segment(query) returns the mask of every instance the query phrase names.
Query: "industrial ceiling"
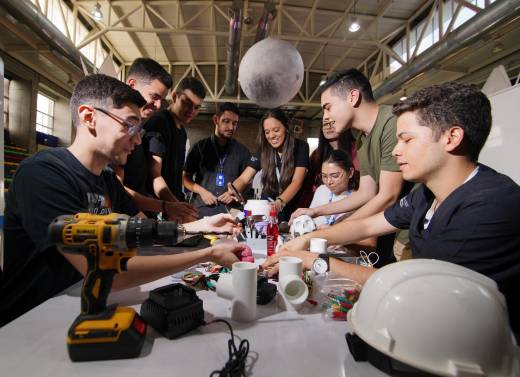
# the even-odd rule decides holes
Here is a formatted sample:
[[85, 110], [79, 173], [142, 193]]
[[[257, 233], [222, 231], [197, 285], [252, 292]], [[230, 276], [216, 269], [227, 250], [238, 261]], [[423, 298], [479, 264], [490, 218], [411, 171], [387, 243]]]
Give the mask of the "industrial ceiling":
[[[172, 74], [176, 83], [186, 75], [195, 75], [203, 81], [208, 91], [205, 110], [211, 113], [215, 103], [231, 100], [254, 117], [260, 110], [247, 99], [237, 84], [234, 89], [226, 86], [226, 77], [231, 77], [236, 85], [233, 67], [262, 34], [292, 42], [302, 56], [305, 68], [304, 82], [299, 93], [285, 108], [295, 117], [315, 120], [320, 114], [318, 87], [324, 76], [335, 70], [356, 67], [369, 76], [380, 102], [391, 103], [403, 95], [430, 84], [451, 80], [462, 80], [482, 84], [493, 67], [503, 63], [511, 78], [517, 77], [520, 67], [520, 0], [479, 1], [449, 0], [320, 0], [234, 1], [203, 0], [197, 1], [163, 0], [33, 0], [3, 0], [0, 9], [0, 28], [8, 32], [0, 32], [0, 49], [41, 72], [66, 90], [83, 75], [77, 57], [69, 58], [65, 50], [87, 46], [99, 40], [118, 66], [122, 78], [133, 59], [144, 56], [157, 60]], [[46, 38], [42, 26], [31, 25], [39, 15], [43, 16], [52, 4], [59, 6], [66, 28], [63, 37], [69, 40], [69, 46], [56, 46], [57, 38]], [[239, 19], [241, 28], [236, 49], [237, 61], [229, 65], [229, 55], [233, 50], [229, 43], [230, 23], [234, 18]], [[435, 31], [434, 44], [423, 52], [419, 48], [431, 29]], [[463, 11], [474, 16], [458, 28], [455, 20]], [[75, 27], [77, 19], [87, 26], [88, 33], [79, 37]], [[97, 2], [104, 17], [95, 21], [91, 13]], [[354, 20], [360, 23], [360, 31], [349, 32], [348, 27]], [[435, 23], [436, 17], [442, 19], [446, 13], [452, 14], [452, 21]], [[400, 51], [395, 50], [398, 43], [402, 46]], [[34, 11], [28, 12], [29, 5]]]

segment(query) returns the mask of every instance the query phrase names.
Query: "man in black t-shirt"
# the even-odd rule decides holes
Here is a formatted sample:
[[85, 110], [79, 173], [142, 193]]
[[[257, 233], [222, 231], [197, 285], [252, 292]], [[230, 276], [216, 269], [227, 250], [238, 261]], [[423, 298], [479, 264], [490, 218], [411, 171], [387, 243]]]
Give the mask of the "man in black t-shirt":
[[[400, 229], [409, 229], [413, 258], [431, 258], [455, 263], [479, 272], [495, 280], [506, 299], [512, 328], [516, 335], [520, 335], [520, 301], [516, 292], [520, 284], [520, 229], [517, 218], [520, 211], [520, 187], [509, 178], [478, 162], [478, 156], [489, 134], [491, 127], [491, 109], [489, 100], [476, 86], [468, 84], [446, 83], [420, 90], [405, 100], [394, 105], [393, 112], [397, 117], [397, 132], [398, 142], [393, 151], [405, 180], [422, 183], [418, 188], [384, 211], [364, 219], [349, 220], [320, 231], [300, 237], [284, 245], [282, 253], [268, 261], [265, 267], [276, 262], [280, 255], [292, 255], [301, 257], [304, 261], [304, 267], [311, 268], [317, 255], [302, 251], [307, 248], [311, 237], [322, 237], [334, 244], [343, 244], [367, 237], [394, 232]], [[349, 264], [332, 258], [329, 262], [330, 271], [364, 283], [375, 269]]]
[[[165, 212], [169, 219], [184, 222], [196, 220], [196, 212], [193, 207], [186, 203], [154, 199], [147, 188], [148, 174], [148, 166], [147, 155], [142, 145], [136, 145], [133, 151], [128, 157], [124, 167], [118, 166], [113, 167], [116, 173], [124, 185], [127, 192], [132, 198], [140, 210], [149, 213]], [[138, 58], [133, 62], [128, 71], [127, 84], [140, 93], [147, 102], [141, 109], [141, 119], [144, 120], [160, 109], [162, 103], [172, 85], [172, 79], [169, 73], [158, 63], [152, 59], [146, 58]]]
[[[141, 122], [140, 109], [146, 102], [139, 93], [117, 79], [103, 75], [89, 75], [81, 80], [74, 89], [71, 100], [72, 121], [77, 130], [75, 140], [69, 148], [58, 148], [37, 153], [22, 162], [16, 172], [6, 197], [4, 239], [4, 269], [0, 287], [0, 327], [8, 322], [78, 281], [87, 271], [86, 259], [82, 255], [61, 253], [49, 241], [47, 232], [49, 223], [59, 215], [86, 212], [103, 215], [116, 212], [143, 217], [111, 169], [107, 169], [108, 165], [124, 165], [128, 156], [140, 141]], [[138, 256], [128, 260], [128, 270], [115, 276], [113, 287], [117, 289], [135, 286], [181, 270], [187, 266], [210, 260], [223, 265], [229, 265], [238, 260], [234, 253], [241, 252], [242, 247], [233, 244], [176, 255], [150, 257]], [[204, 231], [232, 231], [236, 228], [233, 219], [227, 215], [218, 215], [184, 225], [187, 230]]]
[[184, 201], [185, 198], [182, 185], [182, 175], [186, 153], [187, 134], [184, 125], [189, 124], [197, 115], [205, 97], [205, 89], [202, 83], [194, 77], [185, 77], [179, 84], [176, 90], [172, 95], [172, 103], [168, 109], [156, 112], [144, 125], [146, 132], [143, 144], [149, 156], [149, 170], [151, 178], [151, 188], [156, 196], [162, 200], [175, 201]]
[[221, 213], [227, 213], [226, 205], [230, 205], [235, 199], [227, 192], [227, 183], [232, 182], [243, 172], [250, 157], [250, 152], [244, 145], [232, 138], [238, 126], [239, 116], [239, 109], [234, 103], [226, 102], [219, 106], [218, 112], [213, 117], [215, 128], [213, 135], [198, 142], [193, 146], [188, 154], [183, 174], [183, 183], [185, 188], [193, 192], [192, 202], [196, 207], [201, 217]]

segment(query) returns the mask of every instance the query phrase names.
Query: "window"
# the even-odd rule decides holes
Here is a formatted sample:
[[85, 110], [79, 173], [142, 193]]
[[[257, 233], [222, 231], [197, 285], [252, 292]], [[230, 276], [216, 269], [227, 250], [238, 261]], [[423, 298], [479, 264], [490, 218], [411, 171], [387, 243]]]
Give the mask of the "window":
[[53, 135], [54, 117], [54, 109], [55, 101], [47, 96], [38, 92], [37, 101], [36, 129], [35, 130], [46, 134]]
[[[69, 39], [77, 46], [88, 36], [90, 31], [86, 24], [78, 17], [74, 19], [72, 10], [70, 5], [61, 0], [30, 0], [38, 9], [42, 13]], [[107, 49], [98, 38], [80, 49], [80, 52], [93, 64], [99, 69], [108, 54]], [[74, 23], [76, 23], [75, 28], [76, 35], [74, 35]]]
[[4, 96], [3, 121], [4, 129], [8, 129], [9, 123], [9, 92], [10, 80], [6, 78], [4, 78]]
[[[414, 51], [418, 42], [420, 43], [416, 55], [420, 54], [439, 41], [440, 37], [440, 26], [442, 23], [444, 34], [451, 23], [453, 25], [452, 30], [457, 28], [476, 15], [475, 11], [454, 0], [444, 0], [443, 4], [438, 4], [443, 6], [442, 20], [440, 20], [439, 8], [435, 10], [432, 18], [426, 26], [422, 41], [418, 41], [425, 26], [427, 19], [423, 20], [410, 30], [409, 51], [410, 56]], [[406, 50], [406, 38], [404, 37], [395, 43], [392, 47], [405, 63], [409, 58]], [[389, 63], [389, 68], [391, 74], [401, 68], [401, 63], [390, 56]], [[467, 2], [484, 9], [488, 5], [485, 0], [469, 0]], [[456, 20], [452, 22], [452, 19], [455, 14], [458, 7], [460, 7]], [[490, 4], [497, 0], [490, 0], [489, 3]]]

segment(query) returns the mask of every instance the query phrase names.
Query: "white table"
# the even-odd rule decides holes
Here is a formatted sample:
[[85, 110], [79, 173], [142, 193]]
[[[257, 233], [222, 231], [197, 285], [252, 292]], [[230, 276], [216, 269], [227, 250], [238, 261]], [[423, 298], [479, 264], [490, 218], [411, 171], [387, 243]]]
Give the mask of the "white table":
[[[0, 377], [23, 377], [124, 376], [209, 376], [212, 371], [223, 367], [228, 358], [227, 344], [229, 334], [224, 324], [216, 324], [199, 328], [174, 341], [158, 336], [149, 326], [146, 342], [140, 357], [133, 359], [75, 363], [70, 361], [66, 349], [67, 330], [80, 309], [79, 286], [74, 286], [66, 293], [53, 298], [0, 329]], [[250, 375], [257, 377], [268, 376], [327, 376], [374, 377], [387, 376], [366, 362], [360, 363], [355, 362], [349, 352], [344, 335], [350, 328], [346, 322], [324, 321], [320, 312], [309, 305], [299, 313], [282, 311], [273, 300], [268, 306], [258, 306], [258, 319], [252, 323], [240, 323], [231, 321], [236, 335], [241, 339], [246, 337], [250, 343], [249, 361]], [[171, 276], [146, 285], [111, 295], [108, 301], [134, 307], [139, 312], [139, 305], [148, 295], [148, 290], [174, 282]], [[215, 292], [199, 291], [198, 295], [203, 300], [206, 320], [216, 317], [230, 320], [229, 302], [216, 296]]]

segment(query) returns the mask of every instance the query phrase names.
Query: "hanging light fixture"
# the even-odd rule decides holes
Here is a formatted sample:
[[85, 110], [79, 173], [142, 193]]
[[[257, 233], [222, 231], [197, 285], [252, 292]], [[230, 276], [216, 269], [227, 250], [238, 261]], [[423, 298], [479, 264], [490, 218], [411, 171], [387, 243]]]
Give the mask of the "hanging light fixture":
[[90, 14], [94, 20], [99, 21], [100, 21], [103, 19], [103, 15], [100, 4], [98, 3], [96, 3], [92, 9], [90, 13]]
[[[360, 30], [361, 27], [356, 17], [352, 17], [351, 20], [350, 24], [348, 28], [348, 31], [354, 33]], [[355, 14], [356, 5], [357, 1], [354, 4], [354, 11], [353, 13]]]

